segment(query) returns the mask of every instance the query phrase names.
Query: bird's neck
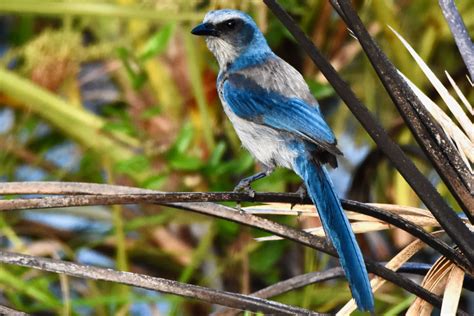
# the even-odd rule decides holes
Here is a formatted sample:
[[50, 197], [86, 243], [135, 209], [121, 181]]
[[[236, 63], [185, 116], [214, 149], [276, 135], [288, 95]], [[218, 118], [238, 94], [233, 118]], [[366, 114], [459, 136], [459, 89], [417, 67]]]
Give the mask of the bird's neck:
[[238, 71], [247, 68], [257, 66], [264, 63], [268, 58], [275, 56], [274, 54], [268, 45], [262, 33], [257, 33], [253, 39], [246, 47], [239, 51], [237, 53], [232, 60], [227, 60], [224, 66], [219, 62], [221, 71]]
[[251, 47], [239, 55], [231, 64], [227, 66], [228, 70], [238, 71], [243, 69], [257, 66], [266, 62], [270, 58], [274, 57], [274, 54], [267, 45], [264, 47]]

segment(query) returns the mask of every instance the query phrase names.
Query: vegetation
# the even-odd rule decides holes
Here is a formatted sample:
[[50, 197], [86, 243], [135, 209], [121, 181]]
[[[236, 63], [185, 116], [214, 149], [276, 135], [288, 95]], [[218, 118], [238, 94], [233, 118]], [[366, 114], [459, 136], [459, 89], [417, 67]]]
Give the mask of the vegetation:
[[[169, 0], [63, 1], [7, 0], [0, 2], [0, 181], [73, 181], [123, 185], [163, 191], [231, 191], [238, 180], [259, 168], [240, 143], [221, 108], [216, 91], [217, 64], [208, 51], [202, 38], [194, 38], [189, 31], [211, 9], [226, 7], [238, 8], [253, 15], [274, 50], [302, 72], [334, 131], [345, 155], [332, 175], [340, 195], [361, 202], [375, 202], [422, 208], [422, 203], [403, 178], [380, 152], [339, 97], [287, 31], [261, 1], [195, 1]], [[228, 221], [158, 205], [122, 205], [7, 212], [0, 215], [0, 229], [2, 250], [114, 268], [228, 291], [248, 294], [285, 279], [308, 272], [328, 270], [338, 263], [330, 256], [287, 240], [263, 241], [254, 239], [269, 234]], [[103, 281], [87, 280], [11, 265], [1, 265], [0, 270], [1, 304], [32, 314], [90, 315], [153, 314], [197, 315], [210, 313], [214, 307], [206, 303]], [[445, 78], [444, 69], [449, 72], [471, 103], [474, 99], [474, 91], [466, 78], [466, 69], [438, 5], [429, 0], [391, 1], [356, 1], [358, 14], [394, 65], [430, 98], [450, 113], [428, 79], [389, 26], [404, 37], [439, 78]], [[357, 95], [434, 185], [453, 209], [461, 209], [420, 149], [390, 100], [357, 42], [326, 0], [281, 0], [282, 4], [330, 60]], [[274, 298], [280, 302], [321, 312], [337, 312], [351, 297], [345, 279], [339, 278], [288, 292]], [[365, 254], [376, 261], [388, 261], [416, 239], [404, 231], [354, 216], [353, 220], [362, 221], [359, 240]], [[376, 295], [377, 313], [397, 314], [406, 310], [416, 297], [387, 282]], [[256, 191], [294, 192], [300, 184], [299, 177], [282, 168], [269, 177], [254, 184]], [[319, 227], [318, 217], [309, 216], [265, 215], [273, 221], [299, 228]], [[474, 34], [474, 1], [458, 0], [457, 5], [470, 34]], [[428, 248], [418, 247], [413, 261], [432, 264], [440, 255]], [[413, 216], [412, 221], [422, 226], [437, 227], [436, 221], [423, 221]], [[460, 306], [466, 309], [473, 297], [465, 294]], [[273, 204], [265, 208], [281, 209], [282, 205]], [[294, 208], [304, 212], [304, 206]]]

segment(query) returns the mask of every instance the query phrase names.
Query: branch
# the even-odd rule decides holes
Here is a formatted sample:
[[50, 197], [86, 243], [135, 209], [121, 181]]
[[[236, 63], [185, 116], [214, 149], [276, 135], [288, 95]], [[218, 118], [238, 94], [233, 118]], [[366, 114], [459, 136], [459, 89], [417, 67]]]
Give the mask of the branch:
[[[313, 272], [300, 275], [294, 277], [274, 284], [255, 292], [249, 295], [261, 298], [268, 298], [276, 296], [308, 285], [326, 281], [345, 276], [342, 267], [336, 267], [325, 271], [319, 272]], [[234, 309], [222, 308], [213, 313], [212, 316], [229, 316], [237, 314]]]
[[[416, 167], [413, 163], [403, 152], [397, 144], [393, 142], [382, 127], [362, 103], [357, 98], [347, 85], [304, 33], [286, 12], [273, 0], [263, 0], [266, 4], [292, 34], [298, 42], [306, 51], [337, 92], [379, 147], [392, 162], [401, 174], [440, 223], [447, 233], [462, 250], [471, 263], [474, 263], [474, 245], [468, 241], [474, 239], [473, 235], [456, 215], [439, 194], [428, 180]], [[343, 10], [347, 16], [347, 10]]]
[[[159, 203], [182, 202], [222, 202], [229, 201], [252, 202], [278, 202], [294, 204], [313, 204], [309, 198], [302, 200], [299, 194], [289, 193], [256, 193], [254, 197], [245, 193], [227, 192], [162, 192], [122, 186], [87, 183], [63, 182], [12, 182], [0, 184], [0, 194], [6, 195], [17, 194], [68, 194], [72, 195], [87, 194], [87, 201], [82, 198], [75, 198], [66, 196], [57, 198], [52, 197], [32, 199], [0, 200], [0, 210], [44, 208], [92, 205], [89, 203], [104, 203], [104, 197], [97, 200], [98, 195], [110, 195], [105, 200], [109, 200], [109, 204], [118, 203], [122, 204], [131, 203]], [[373, 206], [354, 201], [341, 199], [341, 203], [345, 209], [374, 217], [393, 225], [409, 233], [418, 238], [450, 260], [454, 262], [467, 271], [471, 271], [471, 265], [462, 254], [450, 247], [440, 239], [433, 236], [411, 222], [395, 214]], [[114, 201], [108, 199], [113, 197]]]
[[[159, 203], [161, 204], [229, 220], [238, 223], [263, 230], [281, 237], [297, 242], [301, 244], [337, 257], [337, 254], [334, 249], [325, 238], [314, 236], [308, 233], [289, 227], [285, 226], [269, 220], [241, 212], [239, 212], [232, 208], [216, 204], [202, 202], [204, 203]], [[441, 306], [441, 298], [421, 287], [412, 281], [376, 263], [367, 259], [365, 260], [368, 270], [418, 296], [433, 305], [439, 307]], [[55, 198], [31, 199], [34, 200], [49, 200], [45, 207], [92, 205], [131, 204], [136, 203], [142, 197], [136, 195], [128, 196], [126, 200], [122, 197], [102, 195], [97, 196], [89, 195], [73, 196]], [[153, 203], [153, 199], [149, 199], [147, 203]], [[10, 202], [8, 201], [0, 201], [1, 202]]]
[[439, 5], [445, 18], [448, 23], [449, 27], [457, 45], [459, 51], [468, 70], [470, 74], [471, 80], [474, 81], [474, 44], [471, 40], [468, 33], [467, 29], [462, 19], [453, 0], [439, 0]]
[[18, 311], [8, 307], [1, 305], [0, 306], [0, 315], [17, 316], [25, 316], [30, 315], [24, 312]]
[[8, 264], [12, 264], [52, 272], [65, 274], [76, 277], [115, 282], [142, 288], [201, 300], [212, 304], [216, 304], [228, 306], [240, 309], [250, 310], [256, 312], [275, 313], [285, 315], [303, 314], [306, 315], [320, 315], [320, 314], [304, 309], [246, 295], [216, 290], [194, 285], [187, 284], [175, 281], [128, 272], [119, 271], [57, 260], [1, 251], [0, 252], [0, 262]]

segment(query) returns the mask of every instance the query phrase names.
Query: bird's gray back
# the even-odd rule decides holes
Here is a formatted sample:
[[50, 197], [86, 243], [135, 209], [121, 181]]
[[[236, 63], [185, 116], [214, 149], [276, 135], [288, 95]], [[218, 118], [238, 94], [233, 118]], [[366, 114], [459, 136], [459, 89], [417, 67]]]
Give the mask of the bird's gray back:
[[298, 71], [285, 61], [274, 54], [263, 63], [256, 66], [235, 70], [229, 69], [235, 73], [240, 74], [250, 79], [266, 90], [278, 93], [284, 95], [289, 98], [295, 98], [303, 100], [309, 105], [317, 106], [318, 104], [316, 100], [310, 91], [308, 86], [303, 77]]

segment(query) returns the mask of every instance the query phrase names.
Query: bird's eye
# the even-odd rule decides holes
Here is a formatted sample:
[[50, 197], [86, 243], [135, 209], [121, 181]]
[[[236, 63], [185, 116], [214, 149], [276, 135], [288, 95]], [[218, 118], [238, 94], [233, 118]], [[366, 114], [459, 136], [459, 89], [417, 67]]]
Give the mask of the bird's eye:
[[234, 29], [236, 25], [236, 21], [234, 20], [229, 20], [225, 22], [225, 24], [226, 28], [230, 30]]

